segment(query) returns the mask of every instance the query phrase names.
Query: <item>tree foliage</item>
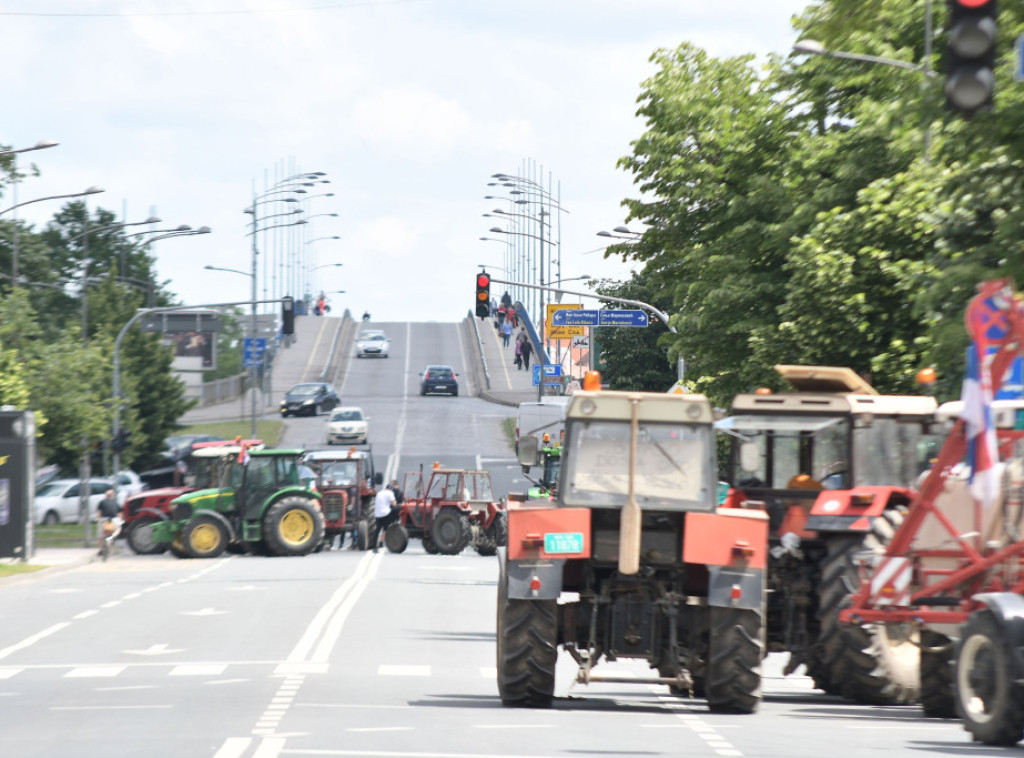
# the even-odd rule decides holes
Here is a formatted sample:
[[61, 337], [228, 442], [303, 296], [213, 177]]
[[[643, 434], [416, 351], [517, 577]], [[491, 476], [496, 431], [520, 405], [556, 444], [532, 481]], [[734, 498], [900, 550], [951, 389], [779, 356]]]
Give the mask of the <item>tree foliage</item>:
[[[672, 294], [672, 322], [678, 332], [660, 340], [671, 352], [687, 359], [693, 384], [721, 405], [737, 392], [778, 382], [771, 367], [778, 363], [845, 365], [870, 376], [881, 391], [913, 393], [916, 370], [929, 364], [938, 370], [940, 395], [947, 399], [958, 391], [964, 345], [963, 311], [979, 280], [1024, 274], [1022, 196], [1024, 136], [1018, 129], [1024, 97], [1011, 85], [1011, 42], [1024, 28], [1024, 7], [1001, 8], [996, 108], [967, 122], [942, 109], [941, 77], [925, 78], [921, 72], [819, 56], [772, 57], [757, 69], [751, 57], [715, 59], [689, 43], [653, 53], [657, 72], [642, 85], [638, 113], [647, 125], [619, 166], [632, 173], [639, 195], [624, 201], [631, 221], [642, 221], [647, 229], [636, 245], [611, 251], [646, 263], [637, 286], [656, 286]], [[923, 63], [924, 1], [884, 0], [867, 6], [847, 0], [823, 0], [794, 21], [800, 38], [820, 40], [826, 48]], [[930, 69], [940, 67], [944, 42], [939, 12]]]

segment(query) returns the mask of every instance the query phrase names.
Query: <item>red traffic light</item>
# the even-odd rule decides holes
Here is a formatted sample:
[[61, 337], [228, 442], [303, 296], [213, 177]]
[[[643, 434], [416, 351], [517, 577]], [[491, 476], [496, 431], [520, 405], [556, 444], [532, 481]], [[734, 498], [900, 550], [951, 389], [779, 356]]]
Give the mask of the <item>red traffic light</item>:
[[974, 9], [979, 8], [995, 0], [954, 0], [954, 4], [962, 7]]
[[477, 274], [477, 287], [481, 289], [485, 289], [489, 287], [490, 282], [490, 278], [488, 274], [484, 273]]

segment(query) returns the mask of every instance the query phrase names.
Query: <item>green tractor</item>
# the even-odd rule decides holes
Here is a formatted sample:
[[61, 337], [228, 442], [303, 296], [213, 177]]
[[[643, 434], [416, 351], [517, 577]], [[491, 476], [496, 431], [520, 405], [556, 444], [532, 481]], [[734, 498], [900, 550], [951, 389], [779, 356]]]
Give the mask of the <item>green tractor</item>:
[[527, 470], [530, 466], [524, 466], [524, 475], [534, 486], [529, 489], [527, 494], [528, 500], [541, 500], [554, 499], [557, 495], [558, 478], [560, 473], [562, 448], [560, 444], [550, 444], [545, 441], [538, 451], [537, 463], [542, 469], [539, 479], [534, 479], [530, 477]]
[[301, 556], [313, 552], [323, 541], [325, 526], [319, 494], [308, 486], [309, 482], [300, 469], [301, 450], [247, 450], [225, 461], [226, 475], [219, 479], [225, 486], [186, 493], [171, 502], [170, 516], [152, 525], [152, 540], [167, 544], [177, 557], [215, 558], [227, 550], [279, 556]]

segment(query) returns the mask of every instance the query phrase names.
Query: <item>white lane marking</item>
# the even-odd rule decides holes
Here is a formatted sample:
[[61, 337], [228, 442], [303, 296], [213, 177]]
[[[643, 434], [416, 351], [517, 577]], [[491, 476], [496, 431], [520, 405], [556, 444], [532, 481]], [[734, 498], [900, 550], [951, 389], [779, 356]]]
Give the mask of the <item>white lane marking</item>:
[[346, 709], [394, 710], [409, 710], [414, 708], [414, 706], [408, 705], [361, 704], [357, 703], [353, 704], [331, 703], [299, 703], [296, 707], [309, 708]]
[[98, 614], [98, 610], [88, 610], [73, 616], [73, 619], [78, 620], [87, 618], [92, 616]]
[[248, 748], [253, 739], [247, 737], [237, 738], [228, 738], [214, 756], [214, 758], [240, 758]]
[[124, 650], [122, 652], [127, 654], [147, 656], [174, 654], [184, 652], [184, 649], [175, 649], [169, 648], [169, 644], [165, 643], [152, 644], [148, 649]]
[[110, 678], [118, 676], [125, 670], [126, 666], [82, 666], [72, 669], [64, 674], [64, 678]]
[[252, 758], [276, 758], [283, 750], [285, 746], [285, 739], [277, 737], [264, 737]]
[[327, 624], [320, 642], [315, 649], [311, 658], [312, 662], [326, 664], [339, 638], [346, 620], [363, 592], [376, 575], [378, 568], [383, 557], [383, 553], [373, 554], [371, 552], [364, 574], [353, 586]]
[[9, 679], [16, 675], [24, 670], [24, 668], [15, 668], [0, 668], [0, 680], [4, 680]]
[[481, 729], [527, 729], [550, 728], [554, 728], [555, 724], [473, 724], [471, 727]]
[[134, 592], [126, 595], [122, 598], [122, 601], [132, 600], [137, 598], [141, 596], [141, 592]]
[[217, 610], [211, 607], [207, 607], [196, 611], [180, 612], [180, 615], [186, 615], [200, 617], [204, 616], [223, 615], [227, 612]]
[[426, 665], [379, 665], [377, 675], [384, 676], [427, 677], [431, 675], [431, 667]]
[[56, 633], [69, 626], [71, 622], [62, 622], [53, 625], [6, 648], [0, 649], [0, 659], [6, 658], [13, 653], [30, 646], [43, 639]]
[[209, 685], [221, 685], [241, 683], [246, 683], [252, 681], [247, 678], [235, 678], [233, 679], [227, 679], [212, 681], [205, 682], [202, 684]]
[[169, 673], [170, 676], [217, 676], [222, 674], [228, 666], [216, 664], [193, 664], [175, 666]]

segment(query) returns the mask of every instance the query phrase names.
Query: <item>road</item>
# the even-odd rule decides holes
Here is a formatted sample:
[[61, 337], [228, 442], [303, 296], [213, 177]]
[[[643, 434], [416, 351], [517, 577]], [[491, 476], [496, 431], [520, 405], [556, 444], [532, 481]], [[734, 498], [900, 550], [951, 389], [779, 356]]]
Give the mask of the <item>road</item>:
[[[336, 549], [296, 559], [232, 556], [203, 562], [119, 553], [108, 562], [0, 584], [0, 756], [24, 758], [157, 757], [272, 758], [279, 756], [393, 756], [397, 758], [576, 758], [580, 756], [753, 756], [767, 758], [1012, 754], [1019, 752], [972, 745], [957, 722], [924, 719], [916, 707], [860, 707], [815, 692], [805, 677], [781, 677], [782, 658], [771, 656], [766, 663], [765, 701], [758, 715], [711, 715], [701, 701], [671, 696], [666, 687], [608, 682], [574, 689], [572, 660], [560, 655], [554, 708], [544, 711], [501, 708], [495, 682], [494, 635], [496, 560], [467, 551], [459, 556], [429, 556], [415, 539], [402, 555]], [[499, 494], [525, 487], [500, 424], [514, 410], [469, 397], [420, 397], [417, 375], [427, 363], [450, 363], [462, 374], [466, 361], [455, 324], [384, 324], [392, 340], [392, 356], [385, 360], [348, 360], [348, 371], [335, 380], [345, 403], [361, 405], [371, 418], [370, 434], [379, 467], [393, 474], [439, 461], [447, 465], [482, 465], [493, 470]], [[288, 419], [285, 443], [324, 448], [326, 417]], [[644, 674], [635, 663], [602, 665], [604, 673]]]

